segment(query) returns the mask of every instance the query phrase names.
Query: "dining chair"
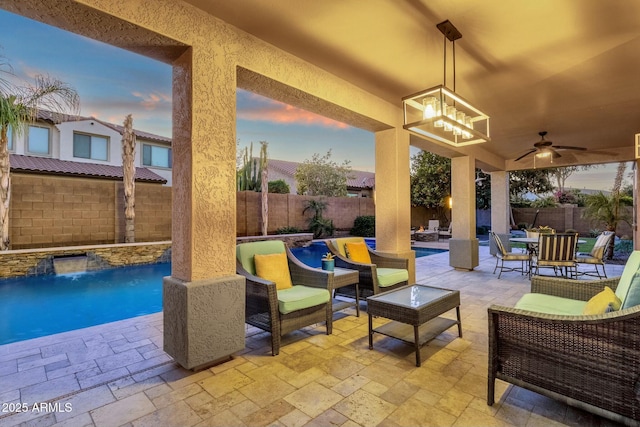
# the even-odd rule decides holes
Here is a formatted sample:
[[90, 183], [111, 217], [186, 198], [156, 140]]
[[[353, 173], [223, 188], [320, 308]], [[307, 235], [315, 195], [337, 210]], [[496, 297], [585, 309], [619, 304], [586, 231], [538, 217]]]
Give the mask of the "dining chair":
[[[578, 253], [576, 257], [578, 268], [581, 264], [594, 266], [594, 270], [578, 271], [578, 275], [586, 275], [601, 278], [607, 278], [604, 262], [604, 258], [611, 241], [616, 235], [612, 232], [603, 232], [598, 237], [590, 253]], [[600, 273], [598, 266], [602, 266], [602, 276]]]
[[553, 268], [555, 276], [559, 272], [564, 271], [564, 277], [577, 278], [577, 262], [575, 256], [575, 251], [578, 239], [578, 233], [557, 233], [553, 234], [540, 234], [539, 239], [537, 253], [534, 257], [535, 269], [535, 274], [539, 276], [539, 267]]
[[[512, 252], [507, 251], [500, 237], [495, 232], [491, 231], [490, 234], [496, 245], [497, 250], [496, 255], [496, 265], [493, 272], [494, 275], [499, 266], [500, 269], [498, 279], [500, 279], [502, 272], [518, 271], [522, 274], [528, 273], [530, 270], [530, 256], [528, 253]], [[505, 267], [504, 262], [509, 262], [513, 261], [520, 262], [520, 267]]]

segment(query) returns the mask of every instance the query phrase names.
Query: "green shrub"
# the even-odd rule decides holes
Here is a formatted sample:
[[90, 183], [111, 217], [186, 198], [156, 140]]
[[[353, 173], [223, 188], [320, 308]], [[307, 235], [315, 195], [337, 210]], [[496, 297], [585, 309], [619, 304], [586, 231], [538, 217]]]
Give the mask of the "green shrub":
[[332, 220], [326, 218], [320, 217], [312, 218], [310, 222], [310, 231], [314, 234], [313, 238], [316, 239], [323, 237], [327, 237], [332, 236], [335, 230], [335, 227]]
[[371, 237], [375, 237], [375, 216], [358, 216], [354, 221], [354, 226], [351, 230], [350, 233], [354, 236]]
[[555, 207], [558, 205], [554, 196], [548, 196], [546, 197], [538, 198], [532, 202], [531, 206], [535, 208], [540, 208]]
[[293, 226], [287, 226], [285, 227], [281, 227], [276, 230], [276, 234], [295, 234], [303, 232], [298, 228]]
[[290, 187], [284, 180], [280, 179], [279, 180], [269, 181], [268, 184], [268, 192], [270, 193], [285, 194], [289, 194], [290, 192]]
[[476, 231], [477, 235], [487, 235], [491, 227], [490, 226], [482, 225], [483, 226], [478, 226], [476, 227]]

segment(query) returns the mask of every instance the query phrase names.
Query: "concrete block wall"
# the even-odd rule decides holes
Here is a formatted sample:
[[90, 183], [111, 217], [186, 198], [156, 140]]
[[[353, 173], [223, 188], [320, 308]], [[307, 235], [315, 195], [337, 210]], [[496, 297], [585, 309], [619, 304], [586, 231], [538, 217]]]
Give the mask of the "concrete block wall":
[[[65, 246], [107, 244], [124, 242], [124, 211], [121, 182], [111, 180], [12, 173], [12, 193], [10, 209], [10, 236], [12, 249], [23, 249]], [[136, 183], [136, 242], [171, 240], [171, 188], [149, 183]]]
[[[287, 226], [296, 227], [302, 230], [307, 230], [309, 220], [312, 216], [312, 212], [308, 211], [303, 214], [307, 201], [321, 198], [310, 196], [303, 196], [291, 194], [269, 194], [268, 204], [269, 208], [268, 234], [274, 234], [280, 228]], [[352, 229], [356, 216], [375, 215], [375, 205], [373, 199], [360, 197], [328, 197], [322, 199], [327, 202], [327, 209], [323, 212], [323, 217], [333, 220], [335, 227], [344, 230]], [[237, 192], [236, 202], [237, 206], [236, 216], [237, 224], [237, 236], [252, 236], [261, 234], [261, 208], [262, 204], [261, 193], [249, 191]]]
[[[171, 239], [172, 199], [171, 188], [149, 183], [136, 183], [135, 204], [135, 236], [136, 242], [150, 242]], [[116, 195], [115, 199], [116, 207], [115, 213], [116, 223], [116, 242], [124, 242], [125, 232], [124, 203], [124, 185], [120, 182], [116, 182]]]
[[[514, 219], [516, 224], [523, 223], [531, 224], [535, 217], [537, 209], [539, 212], [538, 217], [535, 224], [549, 226], [557, 230], [564, 231], [567, 229], [575, 229], [582, 236], [588, 237], [591, 230], [597, 230], [601, 231], [605, 230], [605, 224], [592, 221], [584, 216], [585, 207], [564, 206], [555, 208], [513, 208]], [[630, 225], [624, 222], [619, 222], [616, 234], [619, 236], [632, 236], [633, 233]], [[623, 207], [627, 212], [630, 218], [632, 211], [632, 207]]]
[[113, 181], [21, 174], [12, 174], [12, 194], [10, 210], [10, 236], [12, 249], [47, 247], [69, 245], [114, 243], [115, 234], [114, 205], [114, 185]]

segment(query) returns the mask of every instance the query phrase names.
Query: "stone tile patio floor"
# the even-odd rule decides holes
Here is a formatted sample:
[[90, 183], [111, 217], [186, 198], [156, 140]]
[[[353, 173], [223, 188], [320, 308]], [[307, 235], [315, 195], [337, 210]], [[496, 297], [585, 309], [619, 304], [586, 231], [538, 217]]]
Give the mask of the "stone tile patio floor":
[[[357, 319], [353, 309], [336, 314], [333, 334], [328, 337], [322, 324], [287, 335], [279, 356], [271, 357], [269, 335], [248, 327], [245, 349], [228, 362], [196, 373], [180, 368], [162, 349], [162, 313], [155, 314], [36, 339], [0, 346], [0, 426], [283, 426], [290, 427], [313, 426], [547, 426], [558, 425], [605, 426], [613, 423], [520, 388], [499, 382], [496, 395], [499, 400], [493, 407], [486, 406], [487, 350], [487, 307], [493, 303], [512, 305], [529, 287], [528, 278], [517, 273], [505, 273], [499, 281], [492, 273], [496, 261], [485, 247], [480, 247], [480, 266], [471, 272], [456, 271], [449, 267], [446, 253], [416, 259], [417, 282], [461, 290], [463, 339], [453, 327], [422, 348], [422, 367], [416, 368], [411, 346], [376, 334], [373, 351], [368, 349], [366, 311]], [[609, 276], [620, 274], [623, 266], [607, 265]], [[387, 320], [378, 318], [379, 325]]]

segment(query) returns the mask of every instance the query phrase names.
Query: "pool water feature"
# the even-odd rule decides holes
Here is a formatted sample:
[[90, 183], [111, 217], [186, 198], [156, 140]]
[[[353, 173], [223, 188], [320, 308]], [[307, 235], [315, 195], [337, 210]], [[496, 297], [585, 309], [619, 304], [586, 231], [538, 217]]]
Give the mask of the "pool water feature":
[[[305, 247], [291, 249], [292, 253], [301, 261], [308, 266], [319, 268], [321, 267], [321, 258], [329, 251], [326, 245], [323, 241], [316, 241]], [[432, 255], [449, 251], [445, 249], [437, 249], [417, 247], [412, 247], [416, 254], [416, 258]], [[373, 249], [375, 249], [375, 239], [365, 239], [366, 244]]]
[[125, 267], [80, 273], [57, 275], [31, 276], [0, 280], [0, 345], [68, 331], [162, 311], [162, 278], [171, 274], [171, 263]]

